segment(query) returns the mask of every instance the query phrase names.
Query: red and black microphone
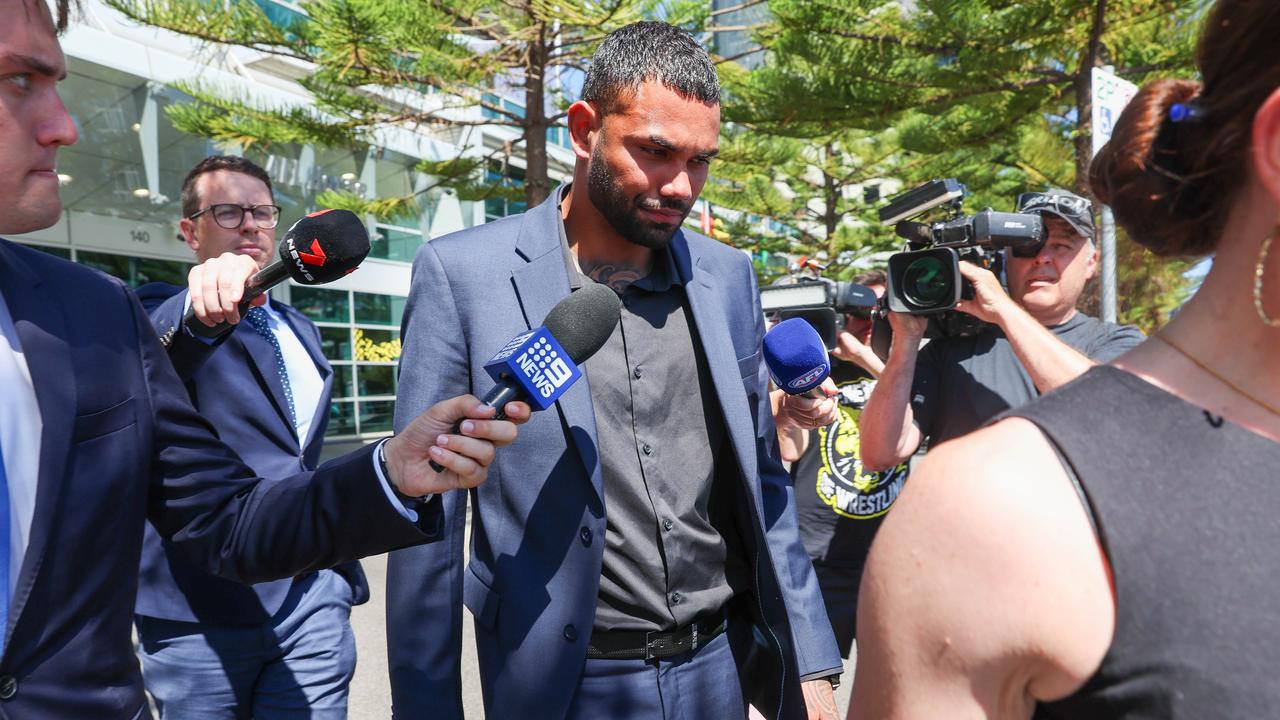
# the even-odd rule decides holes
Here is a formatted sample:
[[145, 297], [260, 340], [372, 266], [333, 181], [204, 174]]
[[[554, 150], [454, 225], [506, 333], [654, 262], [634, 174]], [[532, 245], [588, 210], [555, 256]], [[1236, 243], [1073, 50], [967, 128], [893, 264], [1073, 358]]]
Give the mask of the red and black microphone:
[[[369, 237], [364, 223], [351, 211], [331, 208], [307, 215], [294, 224], [279, 243], [277, 259], [250, 277], [246, 284], [244, 297], [238, 306], [241, 317], [248, 310], [252, 301], [272, 287], [290, 278], [299, 284], [314, 285], [329, 283], [354, 271], [370, 252]], [[211, 339], [219, 337], [234, 327], [226, 321], [210, 327], [196, 318], [193, 309], [189, 309], [184, 320], [185, 327], [194, 335]]]

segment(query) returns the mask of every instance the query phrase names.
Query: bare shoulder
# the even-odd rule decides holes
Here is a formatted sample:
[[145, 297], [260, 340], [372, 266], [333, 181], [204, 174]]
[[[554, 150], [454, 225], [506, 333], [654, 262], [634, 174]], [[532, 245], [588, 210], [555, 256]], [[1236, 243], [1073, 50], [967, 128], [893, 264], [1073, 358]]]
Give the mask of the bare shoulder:
[[875, 540], [861, 589], [858, 624], [859, 656], [853, 717], [1030, 717], [1035, 701], [1060, 698], [1078, 688], [1096, 669], [1109, 646], [1114, 624], [1114, 608], [1105, 562], [1082, 504], [1047, 440], [1032, 423], [1015, 417], [933, 449], [912, 474]]

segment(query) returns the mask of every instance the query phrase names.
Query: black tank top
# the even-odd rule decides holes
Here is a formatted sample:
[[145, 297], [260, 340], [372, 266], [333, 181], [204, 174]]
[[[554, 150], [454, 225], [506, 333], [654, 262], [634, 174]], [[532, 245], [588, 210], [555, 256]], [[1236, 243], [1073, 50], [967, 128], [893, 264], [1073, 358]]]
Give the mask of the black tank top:
[[1037, 720], [1132, 718], [1203, 720], [1214, 718], [1268, 718], [1280, 716], [1280, 445], [1198, 408], [1124, 371], [1101, 365], [1060, 390], [1008, 414], [1035, 422], [1056, 447], [1069, 473], [1076, 476], [1114, 575], [1117, 608], [1114, 638], [1097, 672], [1071, 697], [1037, 706]]

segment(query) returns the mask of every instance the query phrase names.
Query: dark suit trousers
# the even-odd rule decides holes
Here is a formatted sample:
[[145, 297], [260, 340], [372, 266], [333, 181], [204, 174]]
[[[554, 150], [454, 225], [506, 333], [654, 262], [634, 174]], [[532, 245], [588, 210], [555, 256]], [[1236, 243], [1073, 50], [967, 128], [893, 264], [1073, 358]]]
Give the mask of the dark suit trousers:
[[[746, 702], [740, 682], [740, 673], [750, 641], [745, 623], [731, 623], [728, 630], [703, 647], [671, 658], [649, 660], [637, 659], [588, 659], [565, 720], [720, 720], [742, 719], [747, 717]], [[495, 703], [500, 710], [502, 700], [496, 697]]]

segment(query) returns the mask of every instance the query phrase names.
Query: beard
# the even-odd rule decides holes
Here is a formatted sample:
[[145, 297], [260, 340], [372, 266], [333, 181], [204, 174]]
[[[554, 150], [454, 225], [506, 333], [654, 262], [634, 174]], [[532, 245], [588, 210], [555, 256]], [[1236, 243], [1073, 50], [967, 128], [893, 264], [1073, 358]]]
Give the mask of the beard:
[[[615, 178], [603, 158], [598, 144], [593, 151], [588, 170], [588, 196], [592, 203], [617, 233], [629, 242], [651, 249], [661, 249], [667, 247], [693, 205], [676, 200], [652, 199], [639, 195], [631, 199]], [[658, 209], [677, 210], [682, 213], [677, 223], [657, 223], [642, 214], [642, 210], [654, 210]]]

